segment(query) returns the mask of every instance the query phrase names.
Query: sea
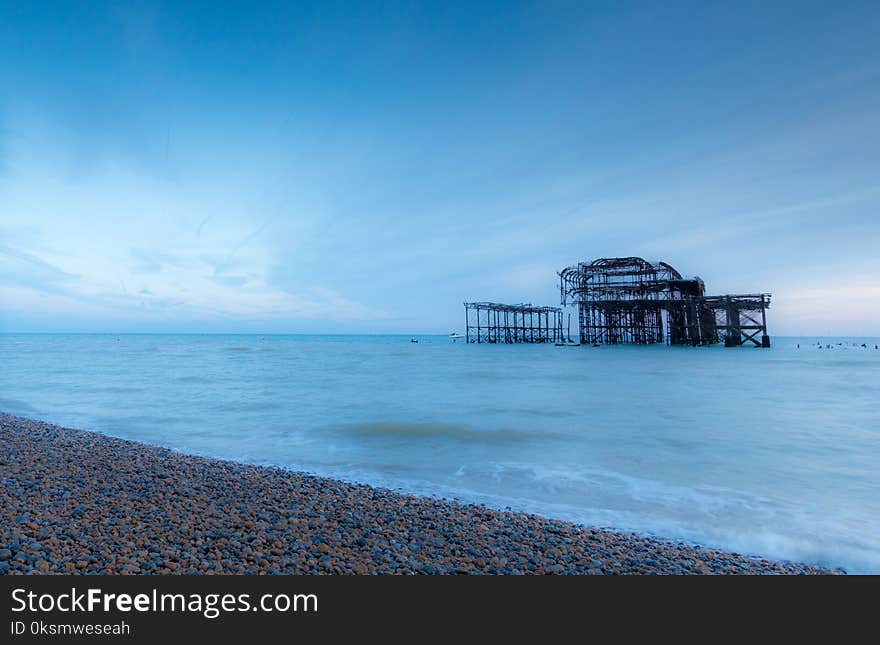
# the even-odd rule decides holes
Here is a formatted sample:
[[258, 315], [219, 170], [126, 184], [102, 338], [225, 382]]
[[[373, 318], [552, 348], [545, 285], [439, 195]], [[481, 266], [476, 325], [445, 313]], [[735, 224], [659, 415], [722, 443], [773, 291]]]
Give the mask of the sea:
[[96, 335], [0, 334], [0, 409], [10, 413], [197, 454], [312, 473], [417, 494], [484, 504], [769, 558], [802, 561], [858, 573], [880, 573], [880, 351], [878, 338], [774, 338], [772, 349], [722, 347], [498, 345], [470, 344], [444, 336], [346, 335]]

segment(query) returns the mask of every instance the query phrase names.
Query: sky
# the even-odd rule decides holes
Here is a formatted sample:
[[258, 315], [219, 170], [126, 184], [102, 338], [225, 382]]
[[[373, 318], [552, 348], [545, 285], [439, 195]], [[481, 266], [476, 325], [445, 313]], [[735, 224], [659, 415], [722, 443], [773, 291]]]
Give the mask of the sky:
[[0, 2], [0, 331], [102, 332], [443, 333], [463, 330], [466, 299], [558, 305], [557, 270], [586, 259], [635, 255], [668, 262], [686, 276], [699, 275], [713, 294], [765, 291], [774, 294], [768, 320], [770, 335], [880, 335], [880, 2], [501, 2], [497, 3], [209, 2]]

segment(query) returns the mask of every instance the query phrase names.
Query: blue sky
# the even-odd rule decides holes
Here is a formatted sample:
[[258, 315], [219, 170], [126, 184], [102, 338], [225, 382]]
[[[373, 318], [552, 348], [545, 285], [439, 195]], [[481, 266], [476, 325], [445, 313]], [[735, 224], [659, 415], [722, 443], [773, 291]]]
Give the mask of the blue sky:
[[4, 3], [0, 15], [0, 331], [447, 332], [463, 327], [463, 299], [557, 304], [556, 270], [580, 260], [626, 254], [667, 261], [687, 275], [700, 275], [713, 293], [765, 290], [774, 293], [770, 334], [880, 334], [880, 3], [608, 3], [393, 3], [383, 7], [349, 3]]

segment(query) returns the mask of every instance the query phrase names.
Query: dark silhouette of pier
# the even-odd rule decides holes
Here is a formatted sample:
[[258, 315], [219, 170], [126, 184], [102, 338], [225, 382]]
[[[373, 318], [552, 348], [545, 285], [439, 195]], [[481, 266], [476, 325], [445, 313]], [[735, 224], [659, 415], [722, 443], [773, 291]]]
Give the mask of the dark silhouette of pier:
[[550, 342], [557, 343], [563, 341], [562, 326], [562, 309], [558, 307], [536, 306], [529, 304], [504, 304], [488, 302], [464, 302], [466, 314], [466, 343], [546, 343]]
[[[770, 293], [706, 295], [705, 285], [699, 277], [685, 278], [672, 266], [664, 262], [652, 263], [638, 257], [603, 258], [567, 267], [558, 273], [561, 305], [576, 307], [580, 345], [666, 343], [672, 345], [707, 345], [722, 342], [729, 347], [751, 344], [760, 347], [770, 347], [765, 314], [772, 298]], [[564, 342], [562, 308], [492, 303], [465, 303], [467, 342]], [[472, 324], [473, 311], [475, 315], [476, 330]], [[533, 323], [537, 314], [538, 326]]]

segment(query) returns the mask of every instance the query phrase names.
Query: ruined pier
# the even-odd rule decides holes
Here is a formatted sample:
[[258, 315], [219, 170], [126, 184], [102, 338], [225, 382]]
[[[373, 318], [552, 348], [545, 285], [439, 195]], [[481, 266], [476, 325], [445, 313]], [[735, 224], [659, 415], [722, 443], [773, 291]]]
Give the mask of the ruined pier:
[[558, 307], [542, 306], [534, 306], [530, 304], [505, 304], [489, 302], [464, 302], [466, 317], [466, 343], [557, 343], [563, 341], [562, 324], [562, 309]]
[[771, 293], [707, 295], [704, 282], [698, 277], [686, 278], [666, 262], [651, 262], [639, 257], [601, 258], [567, 267], [558, 272], [561, 307], [485, 302], [465, 302], [467, 343], [571, 343], [563, 329], [564, 306], [576, 307], [579, 343], [588, 345], [665, 343], [671, 345], [707, 345], [722, 342], [728, 347], [750, 344], [759, 347], [770, 347], [770, 338], [767, 332], [766, 310], [770, 305]]
[[729, 347], [750, 343], [759, 347], [770, 347], [770, 339], [767, 333], [766, 310], [770, 305], [770, 293], [706, 296], [704, 283], [699, 277], [685, 278], [672, 266], [664, 262], [652, 263], [638, 257], [602, 258], [568, 267], [559, 272], [560, 296], [563, 305], [571, 304], [577, 307], [580, 339], [582, 344], [634, 344], [667, 343], [673, 345], [706, 345], [722, 342]]

